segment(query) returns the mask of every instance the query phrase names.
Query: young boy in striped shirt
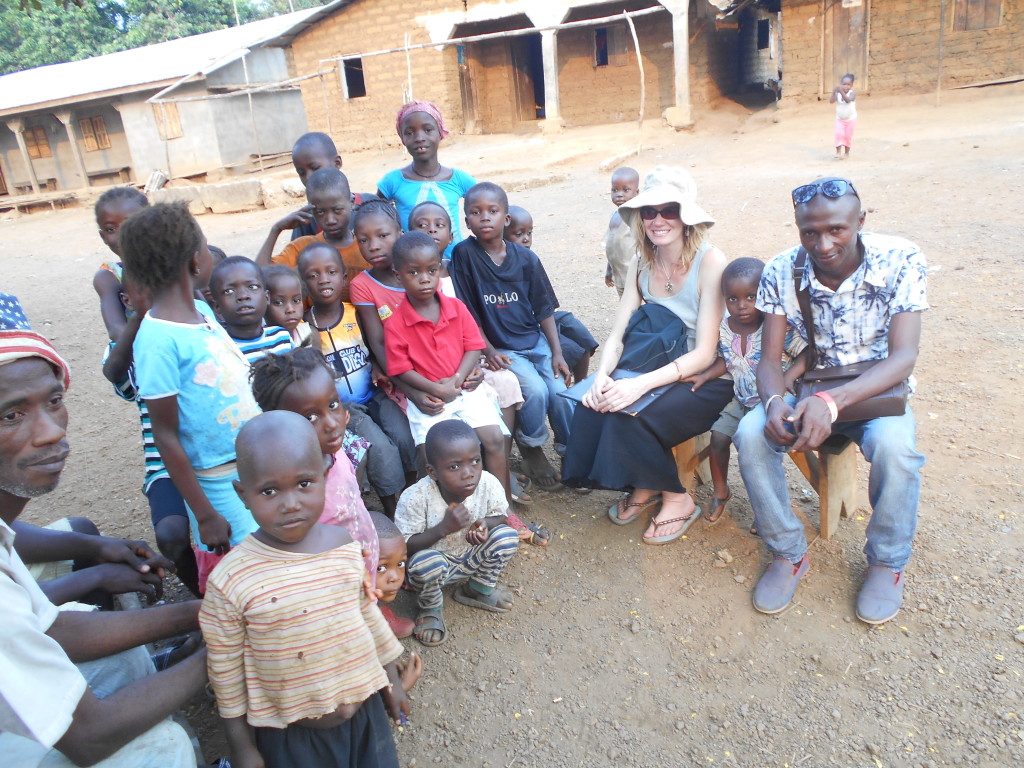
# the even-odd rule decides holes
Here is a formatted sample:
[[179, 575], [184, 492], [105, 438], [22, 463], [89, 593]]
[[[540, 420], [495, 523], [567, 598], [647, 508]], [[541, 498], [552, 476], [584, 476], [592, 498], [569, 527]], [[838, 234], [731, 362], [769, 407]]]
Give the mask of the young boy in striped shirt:
[[240, 349], [250, 364], [267, 354], [287, 352], [295, 347], [290, 334], [285, 328], [278, 326], [264, 326], [264, 319], [269, 301], [269, 295], [265, 285], [262, 270], [251, 260], [241, 256], [230, 256], [215, 266], [210, 276], [209, 287], [212, 306], [225, 330]]
[[260, 527], [229, 552], [210, 575], [199, 619], [208, 647], [208, 669], [231, 750], [231, 765], [295, 767], [322, 765], [359, 768], [397, 768], [398, 760], [388, 717], [403, 721], [409, 709], [396, 661], [404, 651], [368, 594], [368, 580], [360, 546], [343, 527], [318, 524], [325, 502], [325, 474], [321, 449], [314, 426], [299, 414], [278, 410], [257, 415], [240, 430], [236, 442], [238, 477], [234, 487]]

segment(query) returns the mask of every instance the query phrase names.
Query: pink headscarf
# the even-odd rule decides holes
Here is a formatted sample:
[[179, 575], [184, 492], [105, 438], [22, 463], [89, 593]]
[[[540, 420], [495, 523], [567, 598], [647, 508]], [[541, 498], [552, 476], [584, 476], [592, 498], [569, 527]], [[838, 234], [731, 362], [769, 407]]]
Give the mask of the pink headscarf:
[[434, 103], [426, 101], [412, 101], [402, 106], [399, 110], [396, 117], [396, 131], [401, 138], [402, 134], [402, 123], [408, 115], [417, 112], [422, 112], [430, 116], [437, 124], [441, 138], [446, 137], [449, 133], [445, 127], [443, 118], [439, 109]]

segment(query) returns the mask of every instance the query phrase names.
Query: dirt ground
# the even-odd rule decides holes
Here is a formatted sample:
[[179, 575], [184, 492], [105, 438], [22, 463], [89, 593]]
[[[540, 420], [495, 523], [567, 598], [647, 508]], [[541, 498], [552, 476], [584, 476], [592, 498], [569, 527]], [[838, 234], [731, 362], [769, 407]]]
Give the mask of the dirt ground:
[[[415, 691], [412, 722], [395, 735], [403, 765], [536, 766], [951, 766], [1024, 766], [1024, 623], [1022, 541], [1024, 514], [1020, 393], [1024, 367], [1015, 347], [1024, 343], [1024, 268], [1018, 243], [1024, 219], [1024, 87], [1007, 86], [943, 95], [941, 108], [926, 99], [862, 100], [852, 160], [836, 163], [831, 156], [832, 111], [826, 103], [751, 112], [730, 101], [700, 115], [696, 132], [675, 133], [652, 123], [644, 127], [644, 151], [626, 162], [645, 172], [658, 163], [682, 164], [697, 178], [702, 205], [718, 218], [712, 237], [728, 256], [770, 257], [796, 242], [789, 189], [824, 174], [852, 177], [868, 210], [866, 229], [908, 237], [924, 249], [930, 264], [929, 297], [913, 404], [926, 463], [915, 554], [908, 571], [905, 609], [889, 624], [873, 630], [854, 619], [853, 603], [865, 566], [861, 552], [867, 518], [867, 464], [861, 460], [861, 507], [831, 541], [817, 540], [817, 499], [791, 468], [792, 495], [807, 524], [812, 565], [790, 610], [771, 619], [752, 610], [749, 594], [766, 561], [760, 541], [746, 533], [753, 519], [734, 461], [730, 513], [712, 530], [700, 521], [684, 540], [660, 549], [640, 544], [641, 525], [619, 529], [604, 517], [616, 494], [537, 494], [529, 514], [555, 531], [552, 546], [519, 554], [506, 574], [519, 599], [508, 615], [484, 615], [448, 601], [449, 640], [434, 650], [406, 641], [424, 657], [425, 675]], [[59, 490], [32, 502], [25, 519], [42, 523], [70, 514], [92, 517], [107, 534], [152, 538], [145, 501], [138, 489], [142, 474], [136, 410], [116, 399], [99, 372], [104, 336], [90, 277], [105, 254], [87, 207], [1, 221], [3, 290], [19, 295], [36, 328], [51, 337], [72, 365], [70, 461]], [[616, 292], [603, 286], [602, 233], [612, 209], [600, 162], [636, 145], [635, 124], [575, 130], [547, 140], [533, 134], [449, 138], [441, 161], [518, 190], [510, 196], [535, 215], [535, 243], [561, 300], [603, 340], [612, 319]], [[253, 255], [269, 224], [286, 211], [277, 209], [200, 218], [210, 241], [233, 253]], [[406, 161], [398, 150], [344, 157], [355, 189], [371, 189], [383, 172]], [[195, 718], [209, 759], [225, 751], [207, 703]], [[733, 557], [727, 568], [712, 567], [722, 549]], [[413, 604], [405, 594], [397, 609], [410, 616]]]

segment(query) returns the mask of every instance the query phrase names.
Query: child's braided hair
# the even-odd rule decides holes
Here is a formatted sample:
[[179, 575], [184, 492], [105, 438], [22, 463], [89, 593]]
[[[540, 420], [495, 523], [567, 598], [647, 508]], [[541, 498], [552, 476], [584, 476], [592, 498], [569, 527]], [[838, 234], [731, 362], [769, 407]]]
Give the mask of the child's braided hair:
[[393, 221], [400, 232], [402, 231], [401, 223], [396, 208], [390, 201], [377, 198], [373, 198], [365, 201], [355, 209], [351, 222], [351, 227], [353, 231], [357, 228], [361, 219], [369, 215], [378, 214], [386, 217]]
[[317, 370], [322, 369], [329, 373], [333, 380], [333, 372], [321, 353], [317, 350], [309, 347], [303, 347], [279, 354], [268, 354], [254, 362], [251, 367], [250, 377], [253, 395], [262, 411], [270, 411], [279, 409], [280, 401], [286, 389], [292, 384], [306, 380]]

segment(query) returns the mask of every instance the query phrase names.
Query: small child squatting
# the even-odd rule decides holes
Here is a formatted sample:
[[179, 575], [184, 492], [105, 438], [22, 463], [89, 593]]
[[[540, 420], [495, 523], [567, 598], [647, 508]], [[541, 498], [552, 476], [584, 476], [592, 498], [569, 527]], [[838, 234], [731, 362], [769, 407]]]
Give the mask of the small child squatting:
[[210, 676], [231, 749], [232, 766], [303, 767], [319, 763], [358, 768], [399, 765], [387, 716], [398, 721], [410, 711], [396, 663], [403, 651], [370, 597], [360, 546], [343, 527], [318, 524], [325, 503], [325, 473], [321, 447], [314, 427], [304, 418], [288, 411], [273, 411], [257, 416], [239, 431], [237, 492], [260, 528], [232, 550], [211, 574], [199, 621], [208, 645]]
[[493, 476], [483, 471], [479, 441], [471, 428], [459, 420], [446, 420], [433, 425], [428, 432], [425, 445], [428, 475], [402, 494], [394, 522], [405, 537], [409, 555], [407, 574], [410, 585], [419, 591], [415, 637], [426, 646], [438, 646], [446, 639], [447, 631], [443, 616], [443, 587], [457, 584], [453, 597], [457, 602], [491, 612], [507, 612], [513, 605], [513, 593], [496, 583], [518, 548], [518, 533], [505, 524], [508, 508], [503, 489]]

